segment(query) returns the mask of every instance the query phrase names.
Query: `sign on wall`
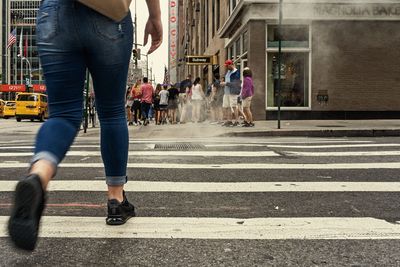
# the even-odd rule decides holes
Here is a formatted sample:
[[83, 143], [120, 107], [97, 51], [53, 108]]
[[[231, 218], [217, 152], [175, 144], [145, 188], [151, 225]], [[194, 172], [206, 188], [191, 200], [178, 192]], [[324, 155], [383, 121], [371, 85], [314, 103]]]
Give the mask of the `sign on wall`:
[[177, 63], [178, 51], [177, 47], [178, 41], [178, 0], [169, 0], [169, 76], [171, 77], [168, 77], [170, 82], [175, 83], [177, 78]]
[[213, 56], [206, 55], [202, 56], [186, 56], [186, 64], [189, 65], [211, 65], [218, 64], [217, 61], [218, 60], [216, 56]]

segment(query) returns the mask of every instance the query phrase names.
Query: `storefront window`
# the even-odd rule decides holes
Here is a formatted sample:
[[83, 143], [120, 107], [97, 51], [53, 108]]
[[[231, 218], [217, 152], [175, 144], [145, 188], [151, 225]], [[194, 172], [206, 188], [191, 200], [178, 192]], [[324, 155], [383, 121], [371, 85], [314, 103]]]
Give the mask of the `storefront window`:
[[[301, 52], [282, 52], [281, 67], [281, 107], [309, 107], [309, 54]], [[268, 74], [267, 107], [277, 107], [278, 102], [278, 52], [272, 52], [268, 54]]]
[[[282, 36], [281, 34], [282, 47], [290, 48], [294, 47], [298, 47], [309, 48], [309, 29], [308, 25], [283, 25], [282, 28]], [[268, 45], [267, 43], [268, 48], [274, 48], [278, 47], [279, 36], [278, 29], [278, 25], [268, 25]]]

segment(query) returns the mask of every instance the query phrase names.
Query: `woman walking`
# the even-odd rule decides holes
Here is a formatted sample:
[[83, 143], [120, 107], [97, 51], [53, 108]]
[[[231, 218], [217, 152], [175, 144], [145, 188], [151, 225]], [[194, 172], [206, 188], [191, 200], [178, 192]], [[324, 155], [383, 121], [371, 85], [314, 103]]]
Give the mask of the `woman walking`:
[[169, 96], [168, 109], [169, 115], [168, 113], [169, 119], [171, 124], [176, 124], [177, 115], [178, 103], [178, 99], [179, 91], [176, 86], [171, 86], [168, 90], [169, 92]]
[[[121, 21], [116, 22], [102, 15], [77, 1], [65, 0], [42, 0], [38, 13], [36, 39], [48, 93], [49, 118], [41, 127], [37, 135], [33, 158], [30, 163], [29, 173], [19, 181], [16, 187], [14, 201], [8, 226], [9, 235], [16, 246], [26, 250], [34, 250], [37, 241], [40, 221], [45, 206], [47, 185], [56, 174], [59, 164], [64, 158], [79, 130], [82, 117], [83, 90], [87, 68], [91, 74], [94, 86], [96, 105], [101, 126], [101, 152], [105, 169], [106, 183], [108, 187], [107, 216], [105, 222], [109, 225], [121, 225], [135, 215], [135, 207], [128, 202], [123, 188], [127, 180], [126, 170], [127, 166], [129, 140], [125, 109], [126, 82], [133, 43], [133, 32], [131, 15], [127, 14]], [[150, 34], [152, 38], [152, 44], [148, 54], [157, 49], [162, 44], [162, 29], [160, 5], [159, 0], [147, 1], [149, 16], [145, 31], [145, 45]]]
[[254, 94], [254, 88], [251, 70], [247, 67], [243, 69], [243, 84], [240, 96], [241, 100], [242, 98], [242, 103], [243, 111], [245, 116], [245, 120], [243, 126], [244, 127], [254, 127], [253, 117], [251, 111], [251, 104], [252, 98]]
[[133, 87], [131, 93], [133, 100], [132, 109], [131, 109], [134, 121], [134, 125], [138, 125], [142, 123], [140, 123], [141, 115], [141, 103], [142, 93], [140, 85], [141, 85], [141, 81], [139, 78]]
[[194, 82], [193, 84], [192, 93], [192, 103], [193, 107], [192, 118], [193, 122], [197, 123], [200, 122], [201, 116], [201, 111], [202, 103], [205, 98], [205, 95], [202, 88], [201, 84], [199, 83], [200, 81], [200, 77], [197, 77]]

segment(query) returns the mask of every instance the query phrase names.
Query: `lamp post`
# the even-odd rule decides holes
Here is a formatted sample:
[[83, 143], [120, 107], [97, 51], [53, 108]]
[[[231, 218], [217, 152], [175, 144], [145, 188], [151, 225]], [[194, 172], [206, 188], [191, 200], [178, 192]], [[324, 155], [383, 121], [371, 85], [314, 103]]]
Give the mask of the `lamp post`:
[[26, 78], [25, 82], [28, 89], [31, 84], [33, 75], [32, 74], [31, 64], [29, 60], [25, 57], [20, 55], [19, 53], [17, 56], [18, 57], [22, 59], [22, 61], [26, 61], [28, 66], [29, 74], [28, 78]]
[[277, 115], [278, 125], [278, 129], [282, 128], [281, 127], [281, 73], [282, 49], [282, 42], [281, 44], [282, 38], [282, 31], [281, 33], [282, 27], [282, 4], [283, 0], [279, 0], [279, 15], [278, 34], [278, 95], [277, 99], [278, 103], [278, 110]]

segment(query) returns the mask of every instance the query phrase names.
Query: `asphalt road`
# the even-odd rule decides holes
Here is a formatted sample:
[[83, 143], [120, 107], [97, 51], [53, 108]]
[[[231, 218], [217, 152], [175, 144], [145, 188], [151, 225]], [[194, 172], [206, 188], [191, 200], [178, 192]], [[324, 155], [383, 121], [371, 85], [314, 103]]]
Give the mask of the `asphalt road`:
[[[0, 266], [104, 266], [108, 265], [135, 266], [400, 266], [400, 181], [400, 138], [190, 138], [146, 140], [131, 139], [128, 175], [131, 183], [140, 182], [138, 187], [129, 188], [127, 195], [137, 208], [138, 215], [121, 228], [108, 228], [104, 223], [106, 194], [101, 185], [104, 181], [104, 174], [100, 164], [98, 136], [79, 137], [59, 171], [54, 183], [56, 189], [50, 192], [37, 250], [30, 254], [15, 250], [10, 244], [4, 230], [12, 199], [11, 186], [26, 172], [34, 137], [30, 131], [13, 138], [7, 134], [0, 137], [0, 224]], [[91, 181], [93, 187], [77, 187], [76, 183]]]

